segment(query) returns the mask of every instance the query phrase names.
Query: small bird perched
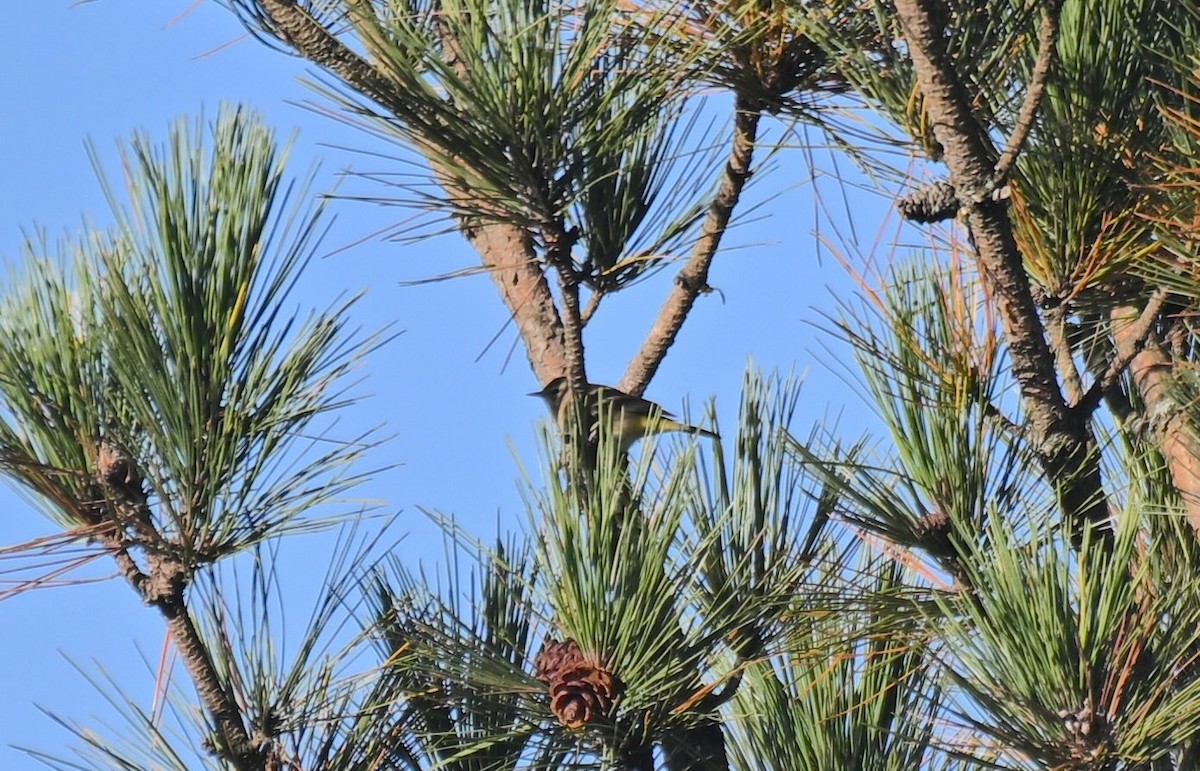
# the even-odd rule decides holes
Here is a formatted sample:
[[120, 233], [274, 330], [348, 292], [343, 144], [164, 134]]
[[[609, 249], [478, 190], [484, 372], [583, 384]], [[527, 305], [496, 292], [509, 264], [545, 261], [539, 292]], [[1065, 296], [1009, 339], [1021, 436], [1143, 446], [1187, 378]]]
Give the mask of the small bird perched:
[[[638, 440], [648, 435], [672, 431], [686, 432], [714, 438], [719, 438], [714, 432], [678, 421], [662, 407], [656, 403], [609, 386], [589, 384], [584, 401], [587, 419], [592, 427], [592, 439], [596, 437], [596, 427], [599, 417], [612, 415], [612, 433], [616, 437], [622, 452]], [[566, 395], [569, 387], [566, 377], [557, 377], [542, 389], [528, 395], [541, 397], [549, 406], [561, 426], [565, 423]]]

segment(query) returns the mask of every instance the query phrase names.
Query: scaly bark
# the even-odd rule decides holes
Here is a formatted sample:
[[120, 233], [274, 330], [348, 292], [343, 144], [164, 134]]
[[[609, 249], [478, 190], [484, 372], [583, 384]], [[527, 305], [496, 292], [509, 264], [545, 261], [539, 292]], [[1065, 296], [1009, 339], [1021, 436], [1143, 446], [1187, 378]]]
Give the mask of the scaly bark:
[[[1149, 335], [1150, 325], [1155, 319], [1144, 311], [1139, 314], [1137, 308], [1121, 307], [1112, 311], [1113, 333], [1117, 355], [1117, 364], [1127, 360], [1130, 376], [1144, 405], [1150, 436], [1158, 442], [1173, 482], [1189, 521], [1195, 531], [1200, 535], [1200, 438], [1172, 392], [1174, 362], [1171, 355]], [[1156, 307], [1152, 302], [1146, 309], [1151, 311]]]
[[762, 107], [753, 100], [739, 96], [735, 101], [734, 129], [731, 149], [717, 193], [710, 206], [699, 237], [687, 262], [676, 276], [674, 284], [642, 346], [629, 365], [619, 387], [628, 393], [641, 396], [671, 347], [699, 295], [710, 290], [707, 282], [711, 265], [745, 185], [750, 178], [753, 154]]
[[[140, 474], [129, 457], [119, 448], [103, 446], [97, 462], [96, 478], [104, 492], [83, 508], [89, 523], [101, 526], [97, 540], [112, 555], [123, 575], [145, 604], [155, 608], [162, 615], [185, 668], [192, 680], [202, 704], [216, 727], [216, 733], [211, 739], [214, 753], [240, 771], [265, 771], [267, 760], [266, 747], [258, 744], [247, 731], [245, 718], [235, 697], [215, 666], [206, 642], [194, 624], [187, 606], [185, 594], [189, 579], [189, 571], [181, 556], [182, 546], [165, 538], [154, 526]], [[145, 568], [140, 567], [132, 554], [135, 549], [145, 554]]]
[[[562, 326], [550, 289], [528, 233], [522, 227], [496, 222], [481, 222], [462, 225], [462, 232], [480, 256], [481, 262], [496, 286], [522, 337], [531, 366], [543, 384], [566, 371]], [[278, 37], [306, 59], [324, 68], [355, 90], [386, 108], [402, 98], [385, 75], [349, 48], [293, 0], [259, 0], [258, 5], [268, 16]]]
[[1032, 295], [1031, 288], [1003, 201], [993, 200], [995, 148], [989, 147], [971, 111], [971, 100], [945, 48], [941, 29], [935, 23], [937, 3], [932, 0], [896, 0], [896, 9], [930, 119], [954, 185], [965, 208], [966, 219], [976, 250], [980, 271], [996, 303], [1029, 425], [1028, 435], [1049, 479], [1054, 482], [1065, 517], [1077, 537], [1085, 524], [1101, 525], [1108, 520], [1108, 506], [1101, 480], [1099, 454], [1087, 412], [1070, 409], [1056, 375], [1054, 357]]

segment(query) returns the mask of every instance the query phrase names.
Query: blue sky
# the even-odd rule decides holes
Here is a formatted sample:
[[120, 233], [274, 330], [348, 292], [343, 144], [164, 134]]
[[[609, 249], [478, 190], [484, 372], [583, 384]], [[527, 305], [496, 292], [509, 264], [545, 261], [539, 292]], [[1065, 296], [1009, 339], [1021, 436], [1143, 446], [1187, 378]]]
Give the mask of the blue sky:
[[[73, 6], [66, 0], [15, 3], [0, 33], [6, 64], [0, 77], [4, 108], [0, 127], [0, 256], [11, 261], [18, 256], [24, 229], [41, 228], [52, 236], [79, 228], [84, 214], [100, 225], [107, 222], [104, 200], [84, 148], [90, 137], [110, 170], [115, 168], [115, 140], [138, 128], [162, 138], [170, 121], [181, 114], [214, 113], [222, 101], [242, 102], [258, 108], [282, 136], [300, 130], [291, 168], [298, 176], [319, 159], [318, 191], [332, 189], [341, 170], [387, 171], [388, 161], [345, 151], [349, 147], [396, 152], [379, 141], [300, 105], [319, 99], [296, 79], [308, 72], [303, 62], [270, 50], [248, 37], [231, 13], [210, 0], [189, 12], [193, 0], [104, 0]], [[401, 516], [399, 529], [411, 534], [396, 547], [405, 560], [436, 561], [442, 542], [421, 508], [448, 513], [482, 536], [521, 518], [516, 458], [535, 463], [534, 423], [545, 415], [541, 402], [524, 395], [539, 388], [520, 349], [507, 356], [515, 341], [510, 329], [489, 347], [507, 316], [485, 276], [414, 286], [401, 285], [475, 264], [472, 251], [454, 235], [406, 246], [368, 237], [408, 216], [398, 208], [335, 200], [336, 225], [297, 295], [307, 307], [328, 305], [340, 294], [368, 290], [357, 316], [367, 329], [390, 323], [404, 332], [365, 366], [362, 391], [374, 394], [346, 416], [347, 431], [376, 424], [395, 437], [374, 455], [377, 465], [396, 465], [362, 488], [362, 496]], [[818, 207], [799, 152], [782, 153], [750, 198], [763, 203], [727, 240], [734, 248], [719, 255], [710, 283], [721, 291], [701, 300], [647, 395], [675, 410], [716, 397], [724, 425], [733, 424], [743, 370], [751, 359], [760, 367], [808, 374], [797, 428], [846, 409], [843, 425], [861, 427], [863, 409], [836, 361], [848, 353], [812, 326], [853, 290], [844, 270], [820, 245]], [[104, 668], [148, 704], [153, 686], [137, 648], [156, 661], [164, 637], [160, 621], [118, 580], [32, 592], [0, 603], [0, 629], [6, 630], [0, 674], [0, 769], [34, 767], [34, 762], [9, 744], [55, 749], [68, 737], [33, 705], [86, 722], [112, 715], [65, 655], [92, 672]], [[607, 303], [588, 331], [589, 372], [595, 381], [616, 381], [646, 332], [671, 280], [670, 270]], [[53, 526], [18, 497], [0, 490], [0, 543], [11, 544], [53, 531]], [[865, 250], [885, 227], [886, 200], [856, 191], [845, 203], [830, 181], [821, 187], [829, 208], [851, 207]], [[296, 566], [288, 575], [304, 618], [315, 564], [324, 565], [331, 539], [307, 535], [288, 553]], [[381, 192], [360, 183], [342, 189]]]

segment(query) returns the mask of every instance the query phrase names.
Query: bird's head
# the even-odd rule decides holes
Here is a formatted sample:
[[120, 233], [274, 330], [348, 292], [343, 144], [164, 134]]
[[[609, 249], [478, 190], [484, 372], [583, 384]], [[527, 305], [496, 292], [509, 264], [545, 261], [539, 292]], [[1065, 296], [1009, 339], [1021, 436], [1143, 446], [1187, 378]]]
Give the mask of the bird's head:
[[528, 395], [542, 398], [550, 407], [552, 411], [557, 412], [559, 406], [566, 393], [568, 386], [566, 376], [560, 376], [549, 382], [544, 388], [539, 391], [533, 392]]

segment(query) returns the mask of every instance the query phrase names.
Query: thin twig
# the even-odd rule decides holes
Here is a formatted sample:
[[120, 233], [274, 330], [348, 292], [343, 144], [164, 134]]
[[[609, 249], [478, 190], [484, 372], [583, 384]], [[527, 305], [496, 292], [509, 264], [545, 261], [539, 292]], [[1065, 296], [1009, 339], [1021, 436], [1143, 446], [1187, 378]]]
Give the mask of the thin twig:
[[1125, 337], [1131, 344], [1117, 354], [1105, 372], [1073, 406], [1073, 409], [1089, 414], [1097, 408], [1107, 392], [1114, 387], [1127, 368], [1149, 339], [1167, 298], [1166, 288], [1159, 288], [1149, 300], [1137, 320], [1127, 328]]
[[586, 326], [598, 309], [605, 294], [604, 292], [598, 291], [593, 291], [589, 298], [588, 302], [581, 314], [581, 325]]
[[1031, 131], [1043, 96], [1052, 64], [1059, 31], [1059, 15], [1063, 0], [1048, 0], [1043, 3], [1037, 55], [1020, 112], [1005, 149], [995, 165], [988, 193], [1001, 185], [1007, 177]]
[[713, 712], [733, 698], [736, 694], [742, 682], [744, 668], [748, 662], [744, 659], [739, 659], [738, 667], [723, 678], [703, 686], [674, 710], [672, 714], [677, 714], [694, 709], [700, 712]]
[[1024, 441], [1027, 437], [1027, 432], [1025, 428], [1006, 415], [995, 403], [989, 400], [983, 400], [980, 405], [983, 417], [995, 429], [1004, 433], [1016, 441]]
[[1066, 395], [1069, 402], [1076, 403], [1081, 400], [1083, 393], [1083, 383], [1072, 353], [1067, 326], [1067, 304], [1059, 303], [1046, 312], [1048, 337], [1055, 356], [1055, 361], [1059, 374], [1063, 381]]
[[570, 384], [572, 393], [581, 396], [586, 394], [587, 380], [582, 333], [582, 314], [579, 302], [579, 285], [569, 273], [558, 271], [561, 295], [563, 331], [565, 342], [565, 374]]
[[759, 104], [751, 98], [739, 95], [735, 101], [733, 140], [718, 192], [711, 204], [699, 237], [687, 262], [676, 276], [675, 283], [641, 348], [630, 363], [619, 386], [625, 392], [641, 396], [674, 342], [698, 296], [710, 289], [707, 282], [710, 267], [746, 183], [750, 177], [753, 154], [761, 112]]

